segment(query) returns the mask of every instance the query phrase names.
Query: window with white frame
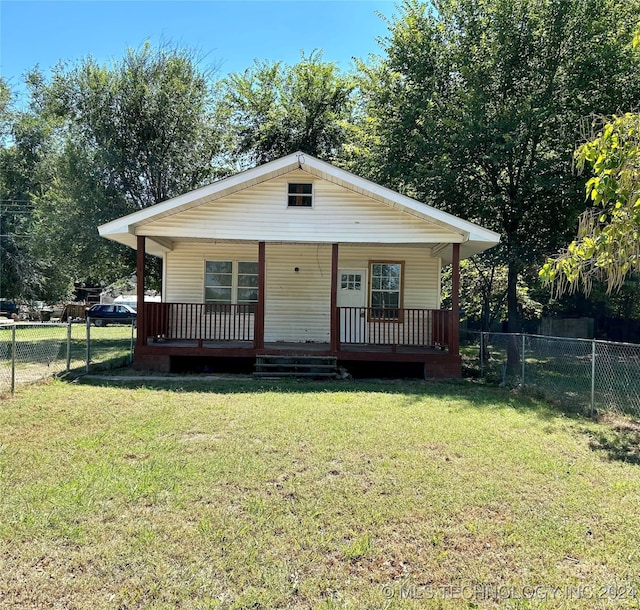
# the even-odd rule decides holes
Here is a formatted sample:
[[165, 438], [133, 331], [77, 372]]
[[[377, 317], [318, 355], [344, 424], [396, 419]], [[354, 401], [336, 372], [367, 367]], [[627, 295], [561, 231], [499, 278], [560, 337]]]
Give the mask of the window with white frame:
[[288, 183], [288, 196], [287, 203], [288, 207], [313, 207], [313, 187], [311, 183]]
[[375, 319], [400, 320], [401, 316], [402, 298], [402, 280], [403, 264], [400, 262], [372, 262], [370, 265], [370, 303], [371, 311], [370, 318]]
[[254, 311], [258, 298], [258, 263], [253, 261], [205, 261], [205, 274], [204, 299], [206, 304], [242, 304], [251, 305], [250, 311]]
[[258, 262], [237, 262], [237, 283], [236, 302], [239, 304], [251, 304], [255, 305], [258, 301]]

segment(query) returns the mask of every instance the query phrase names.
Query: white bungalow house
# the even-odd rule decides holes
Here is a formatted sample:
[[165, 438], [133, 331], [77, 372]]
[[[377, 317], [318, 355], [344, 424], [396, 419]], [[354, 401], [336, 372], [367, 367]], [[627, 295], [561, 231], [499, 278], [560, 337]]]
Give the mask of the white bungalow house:
[[[138, 302], [143, 302], [145, 253], [163, 258], [162, 303], [147, 303], [138, 310], [138, 332], [134, 363], [140, 369], [170, 371], [183, 357], [254, 358], [267, 354], [315, 354], [333, 356], [340, 362], [361, 361], [415, 362], [423, 364], [426, 377], [460, 377], [458, 326], [459, 261], [498, 244], [500, 235], [378, 185], [299, 151], [100, 226], [99, 235], [137, 249]], [[451, 310], [441, 310], [440, 280], [442, 267], [453, 264], [453, 294]]]

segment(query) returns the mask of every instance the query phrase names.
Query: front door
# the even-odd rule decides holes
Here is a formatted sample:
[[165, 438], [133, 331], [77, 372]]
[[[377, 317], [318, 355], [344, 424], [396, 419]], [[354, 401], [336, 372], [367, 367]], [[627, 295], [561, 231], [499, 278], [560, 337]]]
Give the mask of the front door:
[[337, 305], [340, 309], [340, 343], [365, 343], [366, 304], [366, 269], [340, 269], [338, 273], [337, 300]]

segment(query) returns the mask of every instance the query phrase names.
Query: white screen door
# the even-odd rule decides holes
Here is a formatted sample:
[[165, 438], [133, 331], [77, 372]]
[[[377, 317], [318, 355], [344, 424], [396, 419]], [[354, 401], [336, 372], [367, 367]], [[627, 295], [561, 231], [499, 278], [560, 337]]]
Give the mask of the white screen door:
[[366, 292], [367, 288], [366, 277], [366, 269], [340, 269], [338, 273], [337, 300], [337, 306], [344, 309], [340, 309], [340, 342], [345, 343], [365, 343], [366, 305]]

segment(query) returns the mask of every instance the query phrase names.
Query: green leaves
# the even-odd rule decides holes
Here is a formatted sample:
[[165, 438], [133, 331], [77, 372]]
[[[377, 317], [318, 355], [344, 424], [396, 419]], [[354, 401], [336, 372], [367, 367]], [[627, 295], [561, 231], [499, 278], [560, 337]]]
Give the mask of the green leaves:
[[[576, 152], [578, 167], [583, 170], [586, 164], [591, 165], [594, 176], [586, 182], [586, 192], [596, 208], [588, 210], [581, 216], [577, 238], [566, 250], [546, 263], [539, 275], [553, 287], [556, 295], [581, 289], [588, 294], [595, 280], [606, 281], [608, 293], [620, 289], [627, 275], [640, 270], [640, 244], [638, 238], [640, 216], [637, 212], [640, 200], [640, 115], [628, 113], [622, 116], [613, 116], [592, 139], [581, 146]], [[596, 209], [603, 208], [604, 213]]]
[[129, 49], [123, 59], [110, 65], [98, 65], [90, 56], [70, 70], [57, 70], [50, 85], [44, 87], [43, 98], [50, 108], [55, 109], [56, 100], [63, 99], [67, 102], [56, 110], [65, 122], [70, 138], [96, 150], [95, 162], [102, 165], [105, 175], [105, 188], [113, 188], [123, 193], [130, 210], [143, 208], [196, 187], [214, 175], [212, 163], [218, 151], [220, 138], [217, 134], [213, 115], [212, 94], [205, 73], [200, 71], [193, 56], [186, 50], [166, 48], [155, 49], [147, 43], [137, 50]]
[[321, 53], [316, 51], [307, 57], [303, 54], [299, 63], [289, 66], [280, 63], [258, 62], [241, 74], [233, 74], [222, 81], [222, 101], [227, 117], [234, 148], [237, 155], [246, 157], [250, 163], [263, 163], [299, 150], [330, 161], [338, 156], [347, 138], [352, 117], [354, 85], [351, 78], [342, 75], [335, 64], [323, 61]]
[[[28, 77], [31, 94], [31, 107], [22, 120], [13, 122], [14, 152], [25, 161], [24, 175], [30, 183], [27, 194], [20, 195], [33, 205], [29, 229], [29, 248], [23, 246], [22, 251], [28, 253], [31, 266], [27, 277], [38, 277], [37, 298], [62, 298], [74, 281], [109, 282], [131, 273], [134, 267], [132, 250], [108, 242], [97, 235], [97, 225], [198, 187], [222, 173], [220, 158], [222, 140], [209, 74], [200, 68], [195, 57], [188, 50], [165, 47], [157, 49], [146, 43], [139, 49], [127, 51], [122, 59], [103, 66], [89, 56], [70, 66], [58, 65], [48, 79], [35, 70]], [[14, 158], [13, 168], [22, 171]]]
[[[502, 264], [509, 267], [509, 318], [517, 317], [517, 276], [530, 266], [538, 267], [549, 254], [570, 238], [577, 217], [585, 208], [583, 182], [574, 172], [572, 157], [582, 118], [593, 113], [612, 112], [623, 103], [638, 100], [640, 85], [634, 76], [640, 63], [630, 52], [630, 30], [624, 27], [637, 21], [638, 0], [568, 2], [484, 0], [475, 1], [441, 0], [427, 4], [406, 0], [391, 25], [383, 49], [385, 55], [376, 70], [377, 78], [368, 77], [361, 85], [372, 117], [370, 141], [379, 142], [373, 149], [372, 177], [421, 200], [498, 231], [502, 236], [499, 252]], [[599, 160], [604, 172], [589, 185], [588, 195], [597, 204], [621, 188], [605, 157]], [[618, 153], [623, 139], [614, 129], [606, 133], [606, 146]], [[585, 148], [583, 156], [596, 163], [602, 153], [598, 148]], [[610, 34], [614, 22], [619, 36]]]

